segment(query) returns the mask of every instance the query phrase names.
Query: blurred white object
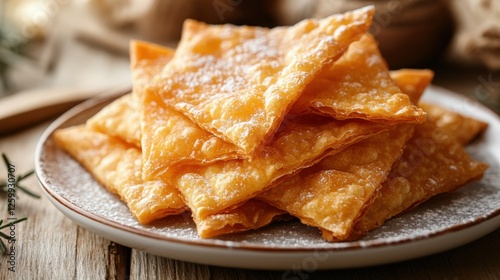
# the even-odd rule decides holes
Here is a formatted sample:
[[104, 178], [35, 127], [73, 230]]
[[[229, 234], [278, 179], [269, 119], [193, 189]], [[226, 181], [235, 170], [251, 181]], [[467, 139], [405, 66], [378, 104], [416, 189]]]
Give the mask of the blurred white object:
[[50, 1], [34, 0], [6, 0], [5, 5], [5, 12], [4, 14], [8, 23], [18, 30], [22, 36], [29, 40], [44, 39], [46, 36], [53, 23], [54, 19], [63, 6], [68, 1], [58, 1], [54, 0]]
[[500, 70], [500, 1], [496, 0], [462, 0], [460, 1], [449, 1], [450, 6], [455, 15], [457, 23], [457, 32], [452, 44], [451, 52], [451, 56], [456, 59], [460, 59], [469, 62], [482, 64], [492, 70]]

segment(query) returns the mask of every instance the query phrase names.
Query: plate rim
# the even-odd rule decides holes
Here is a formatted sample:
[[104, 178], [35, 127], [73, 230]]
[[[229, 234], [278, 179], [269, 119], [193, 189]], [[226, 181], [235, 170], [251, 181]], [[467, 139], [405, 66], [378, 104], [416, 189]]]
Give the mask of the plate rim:
[[[433, 238], [425, 238], [400, 244], [367, 248], [360, 248], [360, 250], [322, 250], [317, 249], [290, 253], [281, 251], [241, 250], [234, 248], [200, 246], [196, 244], [158, 239], [128, 231], [123, 232], [120, 236], [110, 236], [104, 233], [106, 229], [95, 230], [99, 227], [107, 228], [113, 225], [96, 223], [92, 225], [85, 224], [90, 220], [94, 221], [78, 212], [65, 213], [60, 211], [74, 222], [90, 231], [110, 240], [149, 253], [161, 256], [200, 264], [227, 267], [251, 269], [280, 270], [294, 271], [298, 269], [308, 271], [308, 266], [315, 265], [314, 270], [355, 268], [373, 266], [409, 260], [445, 251], [471, 242], [470, 238], [463, 237], [469, 235], [465, 231], [474, 231], [475, 227], [484, 227], [479, 234], [475, 233], [473, 240], [480, 238], [494, 231], [500, 222], [500, 214], [494, 217], [476, 225], [463, 229], [460, 238], [448, 238], [448, 234], [454, 234], [448, 231]], [[163, 247], [168, 246], [168, 254], [158, 252], [158, 248], [152, 249], [145, 249], [129, 243], [130, 238], [125, 236], [132, 236], [136, 238], [143, 239], [142, 246], [154, 248], [155, 244], [161, 243]], [[205, 258], [201, 257], [208, 250], [211, 255], [218, 254], [217, 258]], [[196, 255], [187, 257], [176, 255], [179, 251], [185, 254], [196, 251]], [[422, 250], [422, 245], [428, 243], [434, 245], [431, 249]], [[402, 256], [387, 253], [395, 250], [406, 253]], [[360, 251], [364, 251], [363, 259], [358, 255]], [[57, 208], [61, 207], [67, 210], [64, 205], [53, 205]], [[49, 200], [53, 203], [53, 197], [49, 196]], [[253, 262], [257, 257], [261, 260], [257, 262]], [[326, 252], [326, 258], [320, 255]], [[235, 261], [235, 255], [241, 259]], [[71, 217], [72, 214], [79, 218]], [[313, 262], [309, 265], [306, 261]]]
[[[113, 94], [108, 93], [88, 100], [74, 107], [63, 114], [50, 124], [40, 137], [35, 150], [35, 173], [40, 186], [42, 188], [45, 195], [50, 196], [52, 205], [55, 201], [68, 210], [94, 222], [110, 227], [116, 230], [157, 240], [183, 244], [191, 246], [201, 246], [207, 248], [228, 249], [241, 251], [275, 253], [308, 253], [320, 251], [348, 252], [371, 249], [388, 246], [399, 246], [410, 243], [414, 243], [470, 228], [477, 226], [487, 221], [496, 220], [500, 221], [500, 208], [486, 216], [477, 218], [469, 222], [460, 224], [435, 232], [425, 235], [415, 236], [388, 242], [379, 240], [350, 241], [348, 246], [344, 247], [268, 247], [256, 244], [236, 244], [239, 242], [232, 242], [230, 247], [225, 240], [208, 239], [209, 241], [203, 239], [195, 240], [180, 239], [169, 236], [164, 236], [158, 233], [149, 232], [125, 225], [82, 209], [50, 188], [50, 184], [44, 174], [40, 160], [40, 156], [45, 145], [49, 140], [55, 129], [62, 127], [74, 118], [77, 118], [79, 113], [88, 109], [108, 103], [132, 90], [120, 88]], [[476, 107], [487, 114], [500, 124], [500, 117], [484, 105], [467, 97], [434, 85], [430, 85], [426, 91], [433, 90], [452, 98], [458, 98], [472, 106]], [[469, 241], [470, 242], [495, 230], [495, 228]], [[427, 100], [426, 99], [424, 93], [423, 100]], [[500, 227], [500, 222], [496, 227]]]

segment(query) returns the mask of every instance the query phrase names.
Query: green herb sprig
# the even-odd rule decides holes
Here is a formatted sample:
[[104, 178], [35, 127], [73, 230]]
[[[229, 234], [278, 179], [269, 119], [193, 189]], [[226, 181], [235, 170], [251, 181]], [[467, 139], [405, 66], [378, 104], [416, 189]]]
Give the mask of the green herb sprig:
[[[16, 177], [14, 182], [9, 182], [8, 178], [3, 182], [0, 183], [0, 193], [8, 194], [10, 188], [14, 187], [16, 195], [17, 197], [17, 189], [27, 194], [32, 197], [36, 198], [40, 198], [40, 195], [37, 194], [24, 187], [19, 184], [20, 182], [34, 174], [34, 171], [30, 171], [26, 173]], [[3, 255], [7, 254], [8, 249], [5, 243], [1, 238], [7, 239], [8, 243], [15, 242], [14, 237], [11, 236], [1, 231], [2, 229], [11, 227], [16, 224], [24, 221], [28, 219], [26, 217], [22, 218], [13, 220], [3, 226], [3, 219], [0, 219], [0, 253]], [[13, 165], [8, 158], [3, 152], [2, 154], [3, 162], [8, 170]]]
[[[3, 224], [3, 220], [0, 219], [0, 236], [10, 242], [15, 241], [12, 236], [10, 236], [2, 232], [1, 230], [5, 228], [9, 228], [15, 224], [19, 223], [28, 219], [25, 217], [23, 218], [17, 219], [4, 225], [1, 224]], [[0, 251], [2, 255], [3, 255], [7, 254], [8, 249], [6, 245], [2, 239], [0, 239]]]
[[[20, 185], [20, 182], [34, 174], [33, 170], [30, 171], [24, 174], [17, 176], [13, 184], [16, 191], [19, 190], [29, 195], [34, 198], [40, 198], [41, 196]], [[0, 182], [0, 193], [7, 193], [9, 188], [8, 187], [8, 182], [7, 180], [4, 182]], [[2, 157], [5, 165], [7, 169], [12, 165], [7, 156], [3, 153], [2, 152]]]

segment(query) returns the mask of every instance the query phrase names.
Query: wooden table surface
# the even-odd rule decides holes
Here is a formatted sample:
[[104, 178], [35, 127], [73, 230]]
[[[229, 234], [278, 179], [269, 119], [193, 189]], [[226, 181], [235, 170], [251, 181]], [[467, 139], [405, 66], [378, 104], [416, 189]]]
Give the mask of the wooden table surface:
[[[15, 272], [9, 270], [9, 256], [0, 256], [0, 279], [450, 279], [500, 279], [500, 229], [478, 240], [464, 246], [434, 255], [404, 262], [372, 267], [353, 269], [315, 271], [308, 273], [284, 274], [285, 271], [270, 271], [227, 268], [195, 264], [152, 255], [111, 242], [75, 224], [55, 208], [43, 195], [41, 199], [34, 199], [20, 192], [16, 204], [16, 218], [27, 217], [27, 221], [17, 224], [15, 231], [16, 239]], [[39, 137], [48, 124], [47, 122], [20, 132], [0, 138], [0, 152], [5, 152], [15, 166], [17, 174], [33, 169], [33, 163], [35, 147]], [[24, 186], [37, 193], [42, 194], [35, 177], [31, 177], [24, 182]], [[8, 217], [5, 210], [6, 197], [0, 196], [1, 219]], [[5, 178], [6, 171], [2, 164], [0, 168], [0, 178]]]
[[[9, 256], [0, 256], [0, 279], [264, 279], [457, 279], [500, 279], [500, 229], [467, 245], [434, 255], [408, 261], [380, 266], [352, 269], [315, 271], [286, 274], [282, 271], [249, 270], [210, 266], [185, 262], [152, 255], [111, 242], [75, 224], [55, 208], [43, 195], [41, 199], [35, 199], [19, 192], [16, 204], [16, 217], [28, 217], [28, 220], [16, 225], [15, 232], [17, 241], [15, 245], [15, 272], [10, 270]], [[110, 56], [100, 51], [90, 51], [88, 46], [69, 42], [61, 47], [60, 64], [52, 75], [52, 85], [82, 87], [92, 85], [117, 85], [129, 79], [127, 58]], [[0, 136], [0, 152], [7, 154], [14, 165], [18, 175], [33, 169], [35, 146], [41, 134], [51, 121], [48, 121], [25, 130], [4, 136]], [[467, 95], [472, 95], [485, 80], [496, 86], [500, 80], [497, 75], [492, 78], [491, 72], [451, 72], [452, 67], [437, 73], [435, 83]], [[25, 181], [23, 185], [39, 195], [43, 193], [33, 175]], [[7, 218], [6, 195], [0, 195], [0, 219]], [[8, 173], [0, 162], [0, 179], [4, 179]], [[86, 62], [84, 67], [70, 59], [76, 57]]]

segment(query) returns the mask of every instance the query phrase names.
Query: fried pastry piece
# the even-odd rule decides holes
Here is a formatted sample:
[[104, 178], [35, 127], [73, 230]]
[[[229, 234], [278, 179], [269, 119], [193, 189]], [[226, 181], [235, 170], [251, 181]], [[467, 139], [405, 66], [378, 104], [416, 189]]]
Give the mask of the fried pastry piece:
[[302, 171], [296, 175], [289, 177], [277, 186], [275, 186], [257, 197], [299, 218], [305, 224], [317, 227], [328, 232], [338, 240], [343, 240], [348, 237], [354, 224], [362, 215], [367, 207], [372, 201], [377, 190], [385, 179], [393, 164], [401, 154], [406, 141], [410, 138], [413, 132], [413, 125], [404, 125], [374, 136], [352, 145], [341, 152], [327, 157], [316, 165]]
[[427, 112], [428, 119], [432, 121], [440, 128], [441, 128], [454, 137], [461, 145], [466, 145], [489, 127], [487, 123], [458, 113], [437, 105], [422, 102], [418, 105]]
[[139, 101], [137, 99], [131, 92], [115, 100], [102, 109], [96, 114], [87, 120], [86, 124], [89, 129], [119, 138], [137, 147], [141, 147], [141, 114]]
[[195, 216], [193, 217], [197, 227], [197, 233], [203, 238], [210, 238], [222, 235], [247, 231], [257, 229], [269, 224], [273, 221], [284, 220], [291, 218], [287, 212], [278, 209], [262, 201], [253, 199], [246, 202], [237, 208], [232, 210], [227, 213], [222, 213], [208, 216], [204, 219], [199, 219]]
[[297, 172], [304, 168], [311, 166], [329, 154], [338, 152], [352, 144], [388, 129], [387, 125], [379, 124], [361, 120], [351, 121], [338, 121], [323, 117], [310, 115], [299, 118], [287, 118], [271, 142], [266, 146], [262, 152], [249, 159], [235, 160], [216, 162], [203, 166], [182, 166], [179, 172], [171, 169], [166, 180], [172, 180], [174, 184], [182, 193], [185, 201], [192, 211], [193, 215], [203, 219], [209, 215], [228, 211], [234, 208], [275, 184], [283, 177]]
[[322, 69], [331, 64], [343, 54], [351, 42], [358, 40], [371, 24], [374, 8], [368, 7], [343, 14], [335, 15], [319, 20], [315, 19], [305, 20], [291, 27], [279, 27], [271, 29], [257, 27], [225, 25], [209, 25], [190, 20], [184, 22], [182, 38], [174, 56], [162, 72], [154, 80], [148, 90], [159, 94], [167, 105], [175, 107], [205, 129], [236, 145], [246, 154], [251, 154], [268, 140], [278, 128], [285, 115], [304, 89]]
[[172, 109], [165, 106], [161, 99], [157, 96], [146, 91], [142, 97], [142, 109], [143, 115], [142, 123], [143, 173], [144, 180], [153, 180], [157, 178], [171, 166], [180, 164], [203, 165], [221, 160], [227, 160], [236, 159], [241, 157], [236, 146], [223, 140], [198, 126], [182, 114]]
[[118, 139], [101, 133], [90, 130], [83, 125], [56, 130], [54, 137], [57, 144], [65, 150], [93, 175], [95, 179], [126, 203], [131, 212], [141, 224], [147, 223], [166, 216], [178, 214], [188, 210], [182, 199], [176, 188], [167, 183], [159, 181], [144, 182], [141, 178], [141, 151], [137, 148]]
[[405, 94], [409, 96], [413, 104], [417, 104], [426, 89], [432, 80], [434, 76], [434, 72], [432, 70], [424, 69], [401, 69], [399, 70], [390, 71], [390, 75], [395, 83], [401, 90]]
[[134, 90], [139, 97], [142, 110], [141, 115], [141, 123], [143, 158], [143, 179], [148, 180], [154, 180], [158, 175], [158, 171], [167, 169], [171, 165], [183, 163], [196, 164], [205, 164], [213, 161], [240, 158], [235, 145], [226, 142], [199, 127], [179, 112], [165, 106], [162, 100], [148, 92], [144, 92], [144, 88], [154, 75], [160, 72], [173, 55], [173, 50], [146, 42], [136, 41], [131, 44], [131, 63], [133, 78]]
[[[113, 102], [87, 121], [87, 125], [92, 129], [117, 137], [143, 149], [143, 175], [145, 180], [154, 180], [157, 170], [163, 170], [171, 165], [184, 162], [202, 164], [216, 160], [225, 159], [232, 159], [240, 157], [236, 152], [235, 146], [222, 140], [203, 130], [181, 114], [170, 108], [166, 108], [162, 101], [149, 95], [143, 97], [142, 92], [146, 83], [156, 74], [160, 72], [166, 62], [172, 58], [173, 50], [146, 42], [134, 41], [131, 45], [131, 60], [133, 79], [134, 95], [126, 95]], [[154, 121], [155, 125], [149, 125]]]
[[[165, 65], [171, 59], [175, 52], [175, 50], [164, 46], [145, 41], [137, 40], [132, 40], [130, 43], [130, 61], [131, 69], [135, 70], [145, 68], [145, 73], [151, 73], [147, 76], [151, 77], [159, 72]], [[151, 65], [158, 65], [159, 68], [151, 67]], [[150, 69], [155, 71], [153, 72], [149, 72]], [[143, 66], [146, 62], [147, 64], [144, 68]], [[153, 64], [152, 62], [157, 62], [157, 64]]]
[[[185, 212], [188, 208], [183, 202], [177, 190], [166, 182], [158, 181], [141, 181], [141, 155], [140, 150], [116, 138], [90, 130], [83, 125], [57, 130], [54, 135], [56, 142], [87, 169], [94, 177], [98, 181], [111, 192], [119, 196], [127, 205], [132, 213], [140, 223], [145, 224], [164, 217]], [[195, 220], [200, 237], [206, 238], [260, 228], [276, 220], [287, 218], [286, 212], [275, 208], [261, 201], [252, 200], [227, 213], [210, 216], [203, 220]]]
[[[160, 152], [156, 161], [151, 162], [144, 156], [145, 166], [157, 169], [165, 168], [166, 165], [188, 161], [192, 163], [198, 159], [203, 162], [216, 159], [213, 155], [223, 155], [228, 156], [235, 151], [234, 145], [224, 142], [198, 127], [183, 115], [162, 105], [162, 101], [148, 94], [144, 98], [145, 127], [143, 134], [145, 138], [144, 152]], [[227, 213], [212, 215], [203, 220], [196, 220], [199, 236], [206, 238], [260, 228], [275, 220], [280, 219], [286, 216], [286, 212], [277, 209], [263, 202], [254, 200], [250, 201]], [[129, 178], [129, 183], [138, 183], [132, 186], [126, 186], [127, 182], [121, 182], [121, 185], [115, 184], [108, 184], [110, 191], [121, 193], [131, 210], [141, 223], [146, 223], [177, 212], [169, 212], [167, 207], [172, 196], [161, 181], [147, 181], [141, 184], [135, 181], [140, 178]], [[123, 139], [136, 141], [129, 141], [136, 145], [140, 145], [140, 133], [132, 134], [141, 130], [136, 127], [140, 124], [138, 115], [141, 109], [134, 95], [129, 94], [114, 102], [99, 113], [98, 120], [107, 120], [108, 126], [106, 132], [110, 132]], [[134, 77], [134, 90], [140, 95], [141, 89], [151, 76], [160, 71], [164, 62], [157, 62], [164, 60], [170, 54], [170, 50], [156, 45], [142, 42], [134, 42], [132, 46], [132, 69]], [[176, 198], [176, 206], [180, 212], [188, 208]], [[137, 175], [137, 172], [128, 172], [122, 168], [114, 172]], [[97, 139], [106, 135], [93, 135]], [[155, 126], [149, 126], [148, 122], [154, 122]], [[152, 138], [159, 141], [151, 143]], [[134, 166], [137, 170], [140, 166]]]
[[400, 123], [422, 123], [425, 119], [425, 112], [413, 104], [410, 100], [392, 80], [385, 62], [378, 48], [376, 41], [371, 35], [365, 34], [360, 40], [351, 44], [347, 52], [335, 63], [330, 67], [322, 71], [306, 88], [303, 94], [291, 110], [292, 113], [298, 113], [312, 111], [330, 116], [338, 120], [357, 118], [380, 122], [385, 122], [393, 124]]
[[133, 91], [137, 94], [141, 93], [144, 89], [144, 88], [156, 74], [160, 73], [165, 66], [172, 58], [174, 56], [175, 50], [149, 42], [136, 40], [132, 40], [130, 44], [130, 54]]
[[[415, 127], [415, 133], [408, 143], [402, 156], [394, 166], [379, 192], [376, 199], [369, 207], [365, 216], [355, 225], [351, 239], [357, 239], [368, 231], [381, 226], [387, 219], [408, 211], [437, 194], [454, 190], [470, 181], [480, 179], [489, 165], [472, 159], [460, 144], [454, 138], [438, 127], [432, 121], [428, 121]], [[322, 236], [328, 240], [332, 240], [332, 235], [325, 231]]]
[[[155, 74], [159, 73], [173, 54], [172, 50], [148, 42], [134, 41], [131, 46], [131, 64], [133, 76], [134, 91], [140, 99], [140, 107], [135, 109], [142, 108], [141, 115], [141, 122], [143, 162], [143, 179], [148, 180], [154, 180], [160, 171], [165, 170], [170, 166], [177, 164], [204, 164], [219, 160], [235, 159], [241, 157], [237, 152], [237, 147], [232, 144], [228, 143], [204, 130], [180, 113], [164, 105], [163, 101], [153, 94], [144, 90], [145, 86]], [[129, 112], [135, 115], [136, 111]], [[119, 114], [114, 116], [118, 119]]]
[[166, 63], [173, 57], [174, 51], [168, 48], [146, 42], [138, 41], [132, 41], [130, 50], [131, 56], [131, 67], [133, 79], [132, 83], [134, 95], [128, 94], [114, 101], [88, 120], [87, 125], [90, 129], [110, 135], [121, 139], [138, 147], [141, 147], [141, 113], [139, 96], [136, 96], [137, 92], [142, 90], [144, 87], [155, 74], [159, 73]]
[[[145, 123], [155, 122], [154, 126], [146, 125], [144, 128], [143, 177], [155, 178], [159, 176], [156, 172], [163, 170], [174, 164], [192, 164], [196, 163], [203, 164], [213, 161], [238, 157], [234, 145], [226, 142], [198, 127], [183, 115], [162, 105], [161, 101], [154, 100], [158, 97], [145, 92], [144, 99]], [[250, 200], [239, 207], [226, 213], [210, 215], [204, 219], [194, 219], [198, 234], [203, 238], [210, 238], [222, 235], [257, 229], [266, 225], [273, 221], [282, 219], [287, 216], [287, 213], [263, 202], [255, 200]], [[149, 190], [141, 185], [138, 187], [132, 188], [128, 191], [143, 192]], [[149, 196], [151, 202], [163, 198], [155, 196]], [[147, 204], [147, 200], [142, 200], [143, 204]]]

